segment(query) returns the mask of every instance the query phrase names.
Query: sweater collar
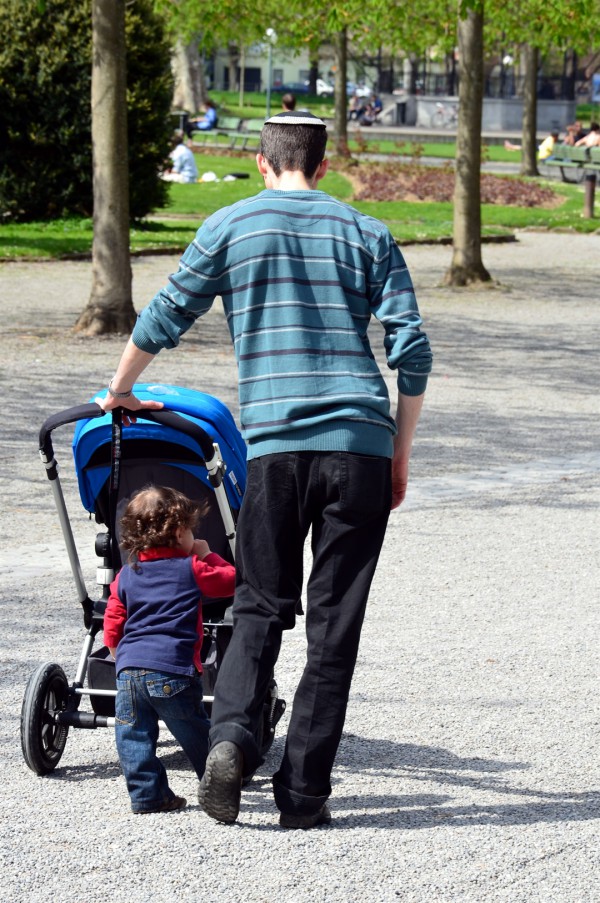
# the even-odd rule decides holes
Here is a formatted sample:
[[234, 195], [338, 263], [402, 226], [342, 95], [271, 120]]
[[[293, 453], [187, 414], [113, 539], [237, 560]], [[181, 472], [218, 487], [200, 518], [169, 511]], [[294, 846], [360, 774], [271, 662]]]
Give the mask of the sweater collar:
[[150, 561], [159, 559], [174, 558], [183, 558], [188, 557], [186, 552], [182, 548], [173, 547], [159, 546], [157, 547], [152, 547], [140, 552], [138, 556], [138, 561]]

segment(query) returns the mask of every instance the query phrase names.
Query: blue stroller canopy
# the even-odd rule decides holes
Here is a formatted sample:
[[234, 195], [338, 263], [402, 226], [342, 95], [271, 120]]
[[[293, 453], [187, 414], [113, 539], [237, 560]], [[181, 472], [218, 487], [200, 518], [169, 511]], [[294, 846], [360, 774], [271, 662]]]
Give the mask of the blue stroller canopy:
[[[133, 392], [141, 400], [155, 400], [163, 402], [165, 409], [177, 413], [199, 425], [219, 446], [226, 469], [224, 484], [230, 505], [235, 511], [240, 508], [246, 481], [246, 446], [229, 410], [221, 401], [205, 393], [175, 386], [143, 383], [134, 385]], [[112, 417], [110, 413], [101, 417], [77, 422], [72, 445], [75, 467], [82, 504], [88, 512], [95, 513], [98, 495], [110, 475], [110, 464], [93, 464], [93, 455], [103, 446], [110, 448], [112, 429]], [[138, 416], [137, 422], [123, 429], [123, 443], [125, 456], [128, 441], [137, 440], [147, 444], [147, 456], [153, 457], [153, 446], [167, 463], [193, 474], [212, 490], [199, 445], [190, 437], [170, 427], [148, 421]], [[177, 449], [185, 449], [188, 460], [191, 452], [198, 456], [199, 463], [177, 460]], [[172, 447], [172, 460], [165, 456], [166, 442]], [[93, 397], [105, 397], [107, 393], [103, 390]]]

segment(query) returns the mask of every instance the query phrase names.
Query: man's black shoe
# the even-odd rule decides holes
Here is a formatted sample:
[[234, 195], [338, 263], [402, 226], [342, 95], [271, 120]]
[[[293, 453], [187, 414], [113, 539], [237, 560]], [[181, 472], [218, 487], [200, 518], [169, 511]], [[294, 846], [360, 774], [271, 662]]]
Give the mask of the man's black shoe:
[[241, 793], [243, 765], [243, 755], [241, 749], [231, 741], [223, 741], [216, 744], [210, 751], [207, 758], [205, 772], [199, 786], [198, 795], [199, 803], [207, 814], [217, 821], [229, 824], [235, 822], [239, 812]]
[[331, 812], [325, 803], [317, 813], [301, 815], [295, 815], [284, 813], [280, 813], [280, 826], [287, 829], [309, 829], [321, 825], [331, 823]]

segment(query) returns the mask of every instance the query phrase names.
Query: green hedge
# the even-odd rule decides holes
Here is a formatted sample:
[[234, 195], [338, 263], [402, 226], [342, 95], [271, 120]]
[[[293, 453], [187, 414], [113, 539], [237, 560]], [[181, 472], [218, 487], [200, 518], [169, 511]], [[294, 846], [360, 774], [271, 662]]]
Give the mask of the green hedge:
[[[50, 219], [70, 214], [91, 215], [93, 205], [90, 93], [91, 89], [91, 0], [0, 0], [0, 28], [2, 35], [0, 50], [0, 215], [5, 219]], [[168, 153], [172, 123], [169, 116], [172, 93], [170, 51], [161, 21], [153, 12], [151, 0], [137, 0], [126, 5], [127, 76], [130, 183], [130, 212], [134, 219], [164, 205], [168, 197], [165, 185], [158, 179], [158, 170]]]

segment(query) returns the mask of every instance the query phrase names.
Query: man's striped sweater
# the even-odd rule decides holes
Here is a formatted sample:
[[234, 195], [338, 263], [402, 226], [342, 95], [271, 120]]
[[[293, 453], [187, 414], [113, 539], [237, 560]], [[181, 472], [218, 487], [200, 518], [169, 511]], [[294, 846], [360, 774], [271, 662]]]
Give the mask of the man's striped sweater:
[[373, 314], [385, 329], [384, 345], [389, 368], [397, 370], [400, 393], [414, 396], [423, 393], [432, 364], [429, 342], [423, 331], [409, 272], [394, 239], [385, 225], [318, 190], [269, 190], [216, 212], [204, 223], [182, 257], [179, 269], [140, 315], [132, 335], [136, 347], [151, 353], [177, 345], [181, 335], [210, 308], [216, 296], [222, 297], [239, 369], [240, 422], [250, 457], [285, 451], [343, 451], [391, 457], [394, 428], [387, 389], [369, 344], [367, 329]]

